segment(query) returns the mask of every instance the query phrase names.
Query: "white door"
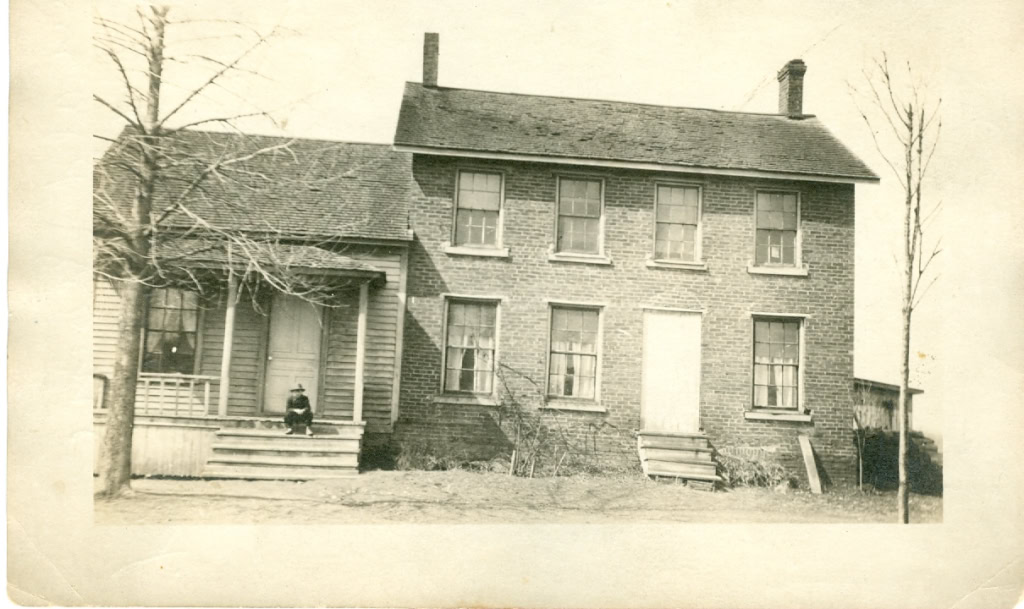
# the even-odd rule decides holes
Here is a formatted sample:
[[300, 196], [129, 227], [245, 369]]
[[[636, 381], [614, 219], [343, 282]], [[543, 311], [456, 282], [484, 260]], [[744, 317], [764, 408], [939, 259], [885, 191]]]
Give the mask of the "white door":
[[268, 353], [264, 399], [264, 413], [284, 413], [290, 389], [301, 383], [312, 406], [316, 410], [321, 338], [321, 308], [293, 296], [275, 294], [271, 308]]
[[647, 431], [694, 433], [699, 431], [700, 424], [699, 415], [701, 343], [701, 313], [646, 310], [644, 314], [641, 413], [641, 429]]

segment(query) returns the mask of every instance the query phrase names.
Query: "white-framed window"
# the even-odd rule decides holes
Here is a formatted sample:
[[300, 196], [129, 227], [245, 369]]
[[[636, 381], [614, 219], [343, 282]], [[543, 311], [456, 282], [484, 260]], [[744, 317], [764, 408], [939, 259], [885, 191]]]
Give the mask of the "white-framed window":
[[456, 203], [455, 217], [453, 225], [452, 244], [458, 247], [483, 248], [499, 248], [502, 240], [501, 219], [503, 200], [503, 177], [502, 173], [471, 170], [459, 170], [457, 174]]
[[656, 184], [655, 213], [654, 261], [695, 262], [701, 260], [701, 188], [695, 185], [675, 184]]
[[772, 191], [760, 191], [756, 192], [755, 211], [755, 266], [801, 266], [800, 200], [798, 192]]
[[143, 334], [143, 346], [140, 367], [140, 372], [190, 375], [195, 373], [200, 311], [198, 299], [198, 295], [194, 292], [173, 288], [156, 288], [151, 291], [147, 304], [147, 312]]
[[604, 185], [602, 179], [581, 177], [561, 177], [557, 178], [557, 212], [555, 253], [594, 255], [603, 255], [603, 209]]
[[479, 300], [460, 298], [448, 298], [446, 302], [444, 333], [445, 345], [443, 360], [443, 393], [462, 393], [490, 395], [494, 393], [495, 364], [498, 335], [498, 302], [493, 300]]
[[756, 316], [753, 320], [754, 341], [752, 402], [753, 408], [784, 409], [799, 410], [801, 402], [802, 342], [803, 318]]
[[552, 397], [597, 400], [600, 363], [600, 308], [565, 304], [552, 304], [550, 308], [549, 349], [547, 385], [547, 396]]

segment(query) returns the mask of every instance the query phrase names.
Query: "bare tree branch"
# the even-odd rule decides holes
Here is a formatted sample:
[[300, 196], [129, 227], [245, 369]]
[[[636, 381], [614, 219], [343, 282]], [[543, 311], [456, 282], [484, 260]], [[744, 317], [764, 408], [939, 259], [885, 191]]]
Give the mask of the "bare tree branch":
[[[907, 462], [909, 418], [907, 400], [909, 390], [911, 330], [913, 313], [939, 276], [934, 276], [928, 284], [922, 283], [941, 251], [941, 239], [936, 241], [926, 257], [924, 225], [940, 210], [941, 202], [923, 215], [925, 179], [938, 144], [941, 127], [941, 98], [933, 107], [928, 101], [927, 93], [916, 80], [912, 67], [907, 62], [905, 96], [897, 94], [898, 85], [889, 69], [888, 58], [883, 52], [882, 60], [874, 60], [874, 74], [864, 73], [874, 110], [871, 117], [859, 104], [858, 109], [869, 130], [879, 154], [897, 176], [902, 190], [904, 237], [900, 264], [903, 274], [901, 322], [902, 320], [899, 411], [900, 415], [899, 483], [897, 500], [899, 522], [909, 523], [909, 493], [907, 481]], [[874, 124], [884, 122], [893, 132], [896, 148], [891, 154], [879, 139]]]
[[177, 106], [164, 116], [159, 125], [162, 126], [179, 111], [197, 96], [223, 76], [224, 74], [233, 69], [260, 46], [267, 42], [267, 37], [260, 36], [258, 40], [233, 60], [222, 65], [221, 69], [216, 72], [205, 82], [194, 90], [181, 102]]
[[93, 99], [109, 109], [120, 117], [125, 120], [126, 123], [133, 125], [139, 125], [139, 123], [134, 122], [132, 118], [125, 113], [94, 93], [93, 95]]

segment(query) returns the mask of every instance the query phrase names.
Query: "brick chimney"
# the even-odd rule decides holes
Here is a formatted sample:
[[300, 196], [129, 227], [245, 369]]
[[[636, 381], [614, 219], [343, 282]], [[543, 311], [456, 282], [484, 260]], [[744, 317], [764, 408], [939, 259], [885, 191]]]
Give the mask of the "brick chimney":
[[425, 33], [424, 37], [423, 58], [423, 67], [422, 82], [424, 86], [431, 87], [437, 87], [438, 79], [439, 51], [439, 35], [436, 33]]
[[803, 79], [807, 68], [805, 63], [799, 59], [792, 59], [778, 72], [779, 92], [778, 113], [795, 119], [803, 116], [802, 106], [803, 94]]

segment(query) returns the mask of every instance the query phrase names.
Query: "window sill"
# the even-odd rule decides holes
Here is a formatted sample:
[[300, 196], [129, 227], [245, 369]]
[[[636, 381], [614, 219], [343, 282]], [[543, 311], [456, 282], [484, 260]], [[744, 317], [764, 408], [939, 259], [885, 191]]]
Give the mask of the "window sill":
[[575, 254], [567, 253], [552, 253], [548, 255], [548, 262], [557, 262], [578, 263], [600, 265], [612, 265], [612, 260], [606, 256], [600, 255]]
[[704, 261], [689, 262], [665, 260], [647, 259], [645, 263], [647, 268], [662, 269], [684, 270], [700, 272], [708, 272], [708, 266]]
[[441, 395], [433, 396], [432, 403], [443, 404], [469, 405], [492, 406], [497, 406], [497, 399], [492, 395], [452, 395], [445, 394]]
[[500, 258], [509, 258], [509, 248], [489, 248], [446, 245], [444, 249], [444, 253], [452, 255]]
[[808, 423], [812, 422], [812, 415], [809, 413], [769, 411], [753, 410], [755, 411], [745, 411], [744, 416], [746, 420], [776, 421], [787, 422], [795, 422]]
[[547, 398], [546, 403], [539, 408], [543, 410], [568, 411], [600, 413], [606, 413], [607, 409], [602, 406], [598, 401], [582, 399], [562, 398]]
[[754, 275], [766, 275], [795, 276], [804, 277], [808, 276], [808, 270], [806, 266], [798, 267], [782, 267], [762, 266], [748, 265], [747, 272]]

